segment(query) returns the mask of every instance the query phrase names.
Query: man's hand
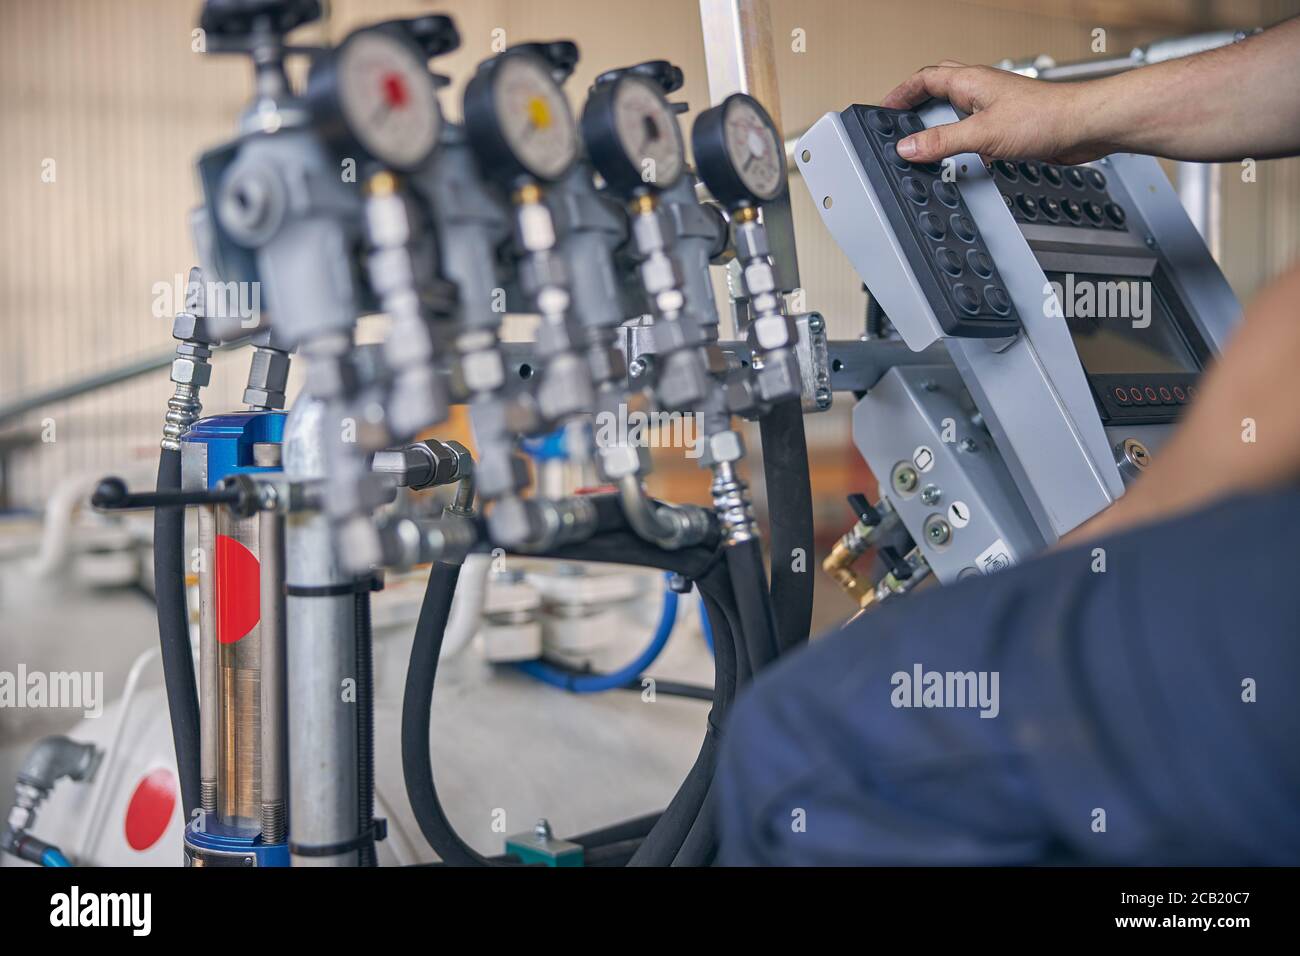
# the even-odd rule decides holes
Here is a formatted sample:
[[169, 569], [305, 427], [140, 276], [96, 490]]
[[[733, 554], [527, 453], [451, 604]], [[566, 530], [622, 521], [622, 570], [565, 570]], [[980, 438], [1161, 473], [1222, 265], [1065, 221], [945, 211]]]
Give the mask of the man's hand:
[[924, 130], [902, 140], [897, 147], [900, 155], [916, 162], [934, 162], [961, 152], [975, 152], [985, 158], [1044, 159], [1069, 164], [1091, 161], [1109, 152], [1104, 143], [1089, 142], [1086, 97], [1080, 95], [1085, 84], [1056, 84], [1032, 79], [987, 66], [969, 66], [950, 60], [920, 70], [888, 94], [880, 105], [890, 108], [909, 109], [933, 97], [949, 101], [956, 108], [971, 115], [961, 121]]

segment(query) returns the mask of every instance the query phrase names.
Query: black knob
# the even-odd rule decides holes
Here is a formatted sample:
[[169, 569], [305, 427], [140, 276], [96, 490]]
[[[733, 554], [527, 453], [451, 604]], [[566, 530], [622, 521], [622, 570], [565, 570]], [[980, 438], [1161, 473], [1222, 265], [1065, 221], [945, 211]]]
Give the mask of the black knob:
[[115, 476], [109, 476], [101, 480], [97, 485], [90, 499], [92, 506], [98, 508], [110, 508], [125, 499], [128, 494], [127, 486], [123, 480]]
[[612, 70], [598, 76], [596, 80], [597, 85], [615, 80], [627, 73], [633, 73], [646, 77], [660, 86], [665, 94], [670, 94], [680, 89], [684, 83], [684, 75], [681, 68], [666, 60], [651, 60], [629, 67]]
[[540, 57], [550, 66], [557, 82], [563, 83], [571, 76], [580, 58], [579, 48], [572, 40], [556, 40], [547, 42], [532, 42], [512, 45], [508, 51], [524, 51]]
[[319, 19], [322, 13], [320, 0], [205, 0], [199, 24], [206, 33], [219, 37], [243, 37], [251, 34], [259, 21], [265, 21], [272, 32], [285, 35], [302, 24]]
[[433, 58], [456, 50], [461, 45], [461, 38], [454, 21], [451, 17], [443, 15], [430, 15], [421, 17], [399, 20], [389, 21], [384, 24], [399, 27], [419, 46], [427, 58]]

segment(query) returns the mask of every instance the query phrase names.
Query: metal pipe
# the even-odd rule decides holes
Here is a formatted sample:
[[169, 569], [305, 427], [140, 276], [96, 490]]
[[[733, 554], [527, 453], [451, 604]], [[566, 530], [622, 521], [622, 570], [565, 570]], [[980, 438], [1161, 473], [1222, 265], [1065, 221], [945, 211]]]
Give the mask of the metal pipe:
[[638, 474], [625, 474], [618, 479], [618, 490], [623, 511], [633, 529], [641, 538], [667, 550], [675, 550], [700, 543], [706, 537], [709, 527], [706, 513], [701, 509], [664, 505], [653, 502], [645, 494]]
[[[355, 677], [355, 642], [354, 595], [294, 594], [296, 588], [337, 588], [353, 581], [335, 556], [329, 518], [320, 512], [292, 512], [285, 521], [285, 551], [289, 773], [289, 834], [294, 866], [347, 866], [359, 863], [356, 849], [324, 856], [299, 853], [299, 848], [333, 846], [357, 837], [357, 729], [355, 701], [346, 693]], [[296, 402], [286, 424], [283, 457], [285, 477], [290, 481], [323, 479], [327, 468], [326, 403], [305, 395]]]
[[286, 647], [284, 576], [284, 518], [272, 512], [260, 512], [259, 517], [260, 607], [260, 646], [261, 818], [262, 839], [264, 843], [282, 843], [287, 837], [287, 727], [285, 655]]
[[205, 816], [217, 812], [217, 788], [220, 742], [218, 704], [219, 686], [217, 672], [218, 648], [215, 573], [215, 505], [203, 505], [198, 508], [198, 531], [201, 562], [199, 568], [200, 628], [199, 655], [200, 699], [200, 806]]
[[1194, 225], [1205, 241], [1211, 254], [1217, 262], [1220, 258], [1221, 232], [1221, 168], [1218, 164], [1181, 161], [1177, 165], [1177, 183], [1179, 198]]

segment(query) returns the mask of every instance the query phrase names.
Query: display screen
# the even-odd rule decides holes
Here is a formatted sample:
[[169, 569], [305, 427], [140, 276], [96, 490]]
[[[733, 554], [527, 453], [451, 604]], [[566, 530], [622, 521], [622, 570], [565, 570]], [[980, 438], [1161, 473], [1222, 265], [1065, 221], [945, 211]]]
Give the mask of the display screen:
[[1089, 375], [1198, 372], [1201, 367], [1179, 330], [1172, 313], [1149, 277], [1049, 272], [1047, 276], [1052, 285], [1082, 364]]

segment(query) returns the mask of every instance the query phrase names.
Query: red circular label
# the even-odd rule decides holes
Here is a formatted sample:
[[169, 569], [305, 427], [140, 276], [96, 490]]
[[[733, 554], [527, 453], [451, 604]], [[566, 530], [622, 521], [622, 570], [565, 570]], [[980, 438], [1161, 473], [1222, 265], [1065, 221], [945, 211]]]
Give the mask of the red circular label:
[[225, 535], [216, 535], [216, 579], [217, 637], [221, 644], [235, 643], [248, 634], [260, 619], [260, 567], [257, 559], [248, 548], [233, 538]]
[[128, 843], [134, 850], [143, 851], [154, 845], [165, 832], [176, 805], [176, 785], [174, 773], [168, 768], [160, 767], [151, 771], [139, 781], [129, 801], [125, 818], [125, 836]]

